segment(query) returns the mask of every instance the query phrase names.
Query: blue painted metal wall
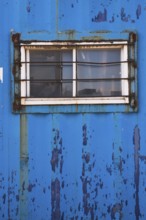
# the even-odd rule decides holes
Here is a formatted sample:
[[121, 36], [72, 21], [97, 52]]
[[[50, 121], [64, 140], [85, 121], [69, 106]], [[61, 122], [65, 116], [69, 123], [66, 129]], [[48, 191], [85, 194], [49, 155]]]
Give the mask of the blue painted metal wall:
[[[146, 88], [145, 84], [146, 78], [146, 49], [145, 32], [146, 10], [146, 1], [140, 0], [62, 0], [10, 0], [0, 0], [0, 65], [4, 70], [4, 82], [0, 84], [0, 219], [10, 220], [47, 220], [71, 219], [76, 220], [114, 220], [146, 220], [146, 215], [146, 137], [145, 133], [146, 125]], [[20, 33], [23, 39], [35, 40], [43, 38], [47, 40], [74, 40], [78, 36], [83, 39], [98, 38], [98, 33], [118, 33], [129, 31], [136, 31], [138, 35], [138, 109], [138, 113], [118, 113], [114, 111], [109, 113], [94, 113], [38, 114], [12, 114], [11, 93], [11, 46], [10, 33], [14, 31]]]

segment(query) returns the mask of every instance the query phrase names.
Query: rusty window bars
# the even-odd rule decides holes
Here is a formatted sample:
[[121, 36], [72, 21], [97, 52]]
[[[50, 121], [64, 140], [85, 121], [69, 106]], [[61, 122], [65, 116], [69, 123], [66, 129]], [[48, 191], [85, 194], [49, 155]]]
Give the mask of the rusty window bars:
[[131, 82], [135, 80], [134, 76], [130, 74], [130, 68], [135, 65], [135, 61], [132, 56], [129, 56], [129, 47], [133, 47], [133, 43], [126, 41], [114, 41], [110, 42], [105, 42], [39, 42], [15, 44], [20, 53], [20, 59], [15, 59], [15, 66], [20, 70], [20, 74], [14, 80], [20, 85], [19, 90], [21, 105], [43, 105], [50, 104], [52, 105], [59, 104], [120, 104], [129, 103], [130, 99]]

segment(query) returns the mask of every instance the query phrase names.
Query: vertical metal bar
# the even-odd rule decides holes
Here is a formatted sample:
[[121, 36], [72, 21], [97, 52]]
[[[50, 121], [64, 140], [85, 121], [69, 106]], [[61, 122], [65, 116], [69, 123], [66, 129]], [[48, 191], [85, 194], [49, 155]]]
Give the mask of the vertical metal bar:
[[22, 114], [21, 116], [20, 114], [20, 220], [24, 220], [28, 219], [28, 198], [27, 194], [28, 190], [27, 191], [28, 187], [28, 150], [27, 125], [27, 116], [26, 114]]
[[59, 81], [60, 87], [59, 85], [61, 92], [60, 93], [62, 94], [59, 94], [62, 98], [63, 94], [63, 87], [62, 89], [63, 85], [63, 63], [62, 59], [63, 61], [62, 55], [63, 57], [63, 54], [60, 50], [60, 61], [59, 59], [60, 63], [59, 62], [60, 66], [59, 64], [60, 75], [59, 77], [60, 83]]
[[122, 63], [122, 61], [126, 61], [128, 60], [128, 48], [127, 46], [123, 46], [121, 49], [121, 73], [122, 73], [121, 77], [123, 78], [127, 78], [127, 80], [122, 80], [122, 96], [127, 96], [128, 94], [129, 89], [128, 86], [128, 62], [125, 63], [125, 62]]
[[76, 73], [76, 49], [73, 49], [73, 97], [77, 96], [76, 95], [76, 82], [77, 84], [76, 80], [76, 76], [77, 78]]
[[26, 62], [27, 60], [26, 69], [26, 75], [27, 79], [26, 86], [26, 96], [29, 97], [30, 95], [30, 51], [28, 50], [26, 50]]
[[20, 76], [22, 81], [21, 82], [21, 97], [26, 97], [26, 80], [25, 82], [26, 78], [26, 66], [25, 62], [26, 62], [25, 52], [25, 48], [23, 47], [21, 47], [21, 76]]

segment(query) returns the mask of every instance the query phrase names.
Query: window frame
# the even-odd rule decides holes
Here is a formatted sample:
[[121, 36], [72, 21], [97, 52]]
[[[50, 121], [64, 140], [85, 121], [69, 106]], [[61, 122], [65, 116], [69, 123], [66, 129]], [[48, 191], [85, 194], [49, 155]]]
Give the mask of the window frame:
[[[137, 82], [137, 33], [133, 32], [106, 33], [101, 33], [103, 32], [96, 33], [96, 36], [89, 36], [87, 37], [81, 34], [74, 39], [67, 38], [63, 37], [58, 40], [55, 39], [59, 38], [51, 35], [49, 39], [47, 35], [43, 35], [39, 36], [36, 34], [32, 38], [36, 40], [30, 40], [30, 35], [11, 32], [11, 65], [12, 69], [11, 74], [11, 83], [12, 105], [12, 109], [13, 113], [83, 113], [87, 113], [126, 112], [138, 112], [138, 105]], [[93, 44], [108, 45], [112, 45], [114, 41], [117, 45], [120, 42], [126, 42], [127, 46], [128, 66], [128, 84], [129, 86], [128, 91], [129, 97], [127, 102], [120, 103], [122, 102], [115, 101], [115, 103], [111, 102], [106, 103], [103, 96], [102, 99], [102, 103], [96, 99], [96, 101], [92, 98], [91, 104], [85, 103], [85, 99], [83, 96], [83, 102], [80, 97], [80, 104], [75, 101], [71, 102], [71, 98], [65, 98], [67, 102], [63, 100], [64, 104], [59, 101], [57, 104], [53, 104], [46, 102], [45, 98], [41, 98], [40, 102], [35, 103], [34, 99], [32, 103], [30, 97], [26, 104], [26, 97], [23, 97], [23, 102], [25, 98], [25, 105], [22, 101], [21, 90], [21, 59], [22, 61], [21, 47], [24, 46], [30, 48], [40, 44], [41, 41], [42, 46], [54, 44], [54, 43], [60, 45], [60, 44], [69, 46], [77, 44], [81, 45], [85, 43], [89, 45]], [[113, 98], [116, 99], [116, 97]]]
[[[75, 43], [70, 42], [66, 43], [67, 42], [33, 42], [29, 44], [21, 44], [21, 71], [20, 69], [21, 75], [21, 105], [54, 105], [87, 104], [122, 104], [129, 103], [129, 97], [128, 92], [129, 94], [128, 75], [128, 41], [115, 41], [113, 42], [73, 42]], [[78, 48], [87, 50], [94, 49], [96, 50], [101, 49], [106, 49], [108, 50], [118, 48], [121, 52], [121, 70], [122, 68], [121, 74], [121, 82], [122, 90], [121, 88], [122, 96], [108, 96], [102, 97], [104, 96], [98, 97], [76, 97], [76, 86], [77, 72], [76, 55]], [[30, 61], [30, 57], [29, 50], [48, 50], [60, 47], [60, 50], [72, 49], [73, 61], [73, 97], [66, 97], [56, 98], [52, 97], [44, 98], [33, 98], [29, 97], [30, 93], [30, 64], [29, 66]]]

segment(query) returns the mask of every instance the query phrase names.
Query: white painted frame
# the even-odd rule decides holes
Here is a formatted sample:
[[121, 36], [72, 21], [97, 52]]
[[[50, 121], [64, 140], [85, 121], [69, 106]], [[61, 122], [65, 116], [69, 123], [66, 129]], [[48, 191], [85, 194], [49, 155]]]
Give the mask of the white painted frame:
[[[21, 44], [21, 79], [21, 86], [20, 84], [21, 92], [21, 105], [58, 105], [89, 104], [124, 104], [129, 103], [129, 97], [128, 68], [128, 42], [126, 41], [113, 41], [106, 42], [108, 41], [104, 42], [32, 42], [29, 44]], [[106, 49], [113, 48], [121, 48], [121, 77], [126, 79], [125, 80], [121, 80], [122, 84], [122, 96], [116, 97], [75, 97], [76, 95], [76, 46], [80, 46], [82, 48], [87, 48], [85, 49], [92, 48], [108, 48]], [[29, 66], [30, 56], [29, 51], [32, 50], [36, 50], [41, 49], [43, 50], [51, 48], [55, 49], [55, 46], [59, 46], [63, 49], [67, 49], [71, 46], [73, 53], [73, 94], [72, 92], [73, 97], [69, 98], [30, 98], [30, 81], [29, 83], [30, 77], [30, 64]], [[121, 97], [123, 96], [128, 96], [126, 97]]]

